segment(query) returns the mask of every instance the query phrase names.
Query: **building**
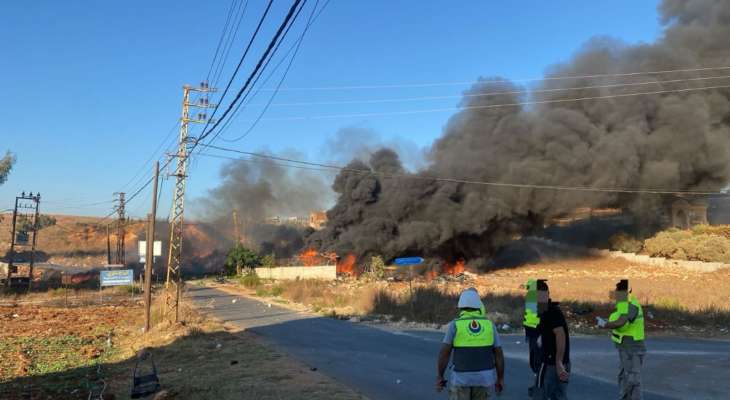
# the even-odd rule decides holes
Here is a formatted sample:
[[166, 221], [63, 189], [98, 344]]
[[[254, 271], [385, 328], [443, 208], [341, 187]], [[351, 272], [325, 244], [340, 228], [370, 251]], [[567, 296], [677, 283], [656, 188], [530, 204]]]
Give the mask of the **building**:
[[327, 221], [327, 215], [325, 211], [316, 211], [310, 213], [309, 217], [308, 226], [316, 230], [320, 230], [326, 225]]

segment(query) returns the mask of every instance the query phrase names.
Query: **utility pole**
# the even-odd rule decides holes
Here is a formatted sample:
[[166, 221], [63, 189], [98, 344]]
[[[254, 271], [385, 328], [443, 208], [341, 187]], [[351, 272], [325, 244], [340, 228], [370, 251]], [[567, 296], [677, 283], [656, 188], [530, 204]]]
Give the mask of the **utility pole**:
[[111, 257], [111, 252], [110, 233], [110, 225], [108, 224], [106, 225], [107, 243], [107, 265], [108, 265], [112, 264]]
[[[207, 82], [202, 82], [197, 88], [189, 85], [183, 85], [182, 113], [178, 149], [175, 155], [177, 164], [173, 175], [176, 179], [176, 183], [173, 189], [172, 204], [169, 223], [170, 227], [170, 235], [166, 284], [167, 292], [165, 312], [169, 321], [177, 323], [179, 319], [178, 307], [181, 288], [181, 267], [184, 203], [186, 179], [186, 174], [190, 144], [188, 133], [188, 123], [203, 123], [212, 122], [204, 112], [199, 113], [192, 119], [189, 112], [190, 107], [205, 109], [216, 106], [210, 103], [206, 94], [217, 91], [215, 88], [210, 88]], [[190, 103], [190, 92], [198, 92], [202, 95], [197, 102]]]
[[145, 264], [144, 293], [145, 316], [144, 329], [145, 333], [150, 331], [150, 326], [151, 293], [152, 285], [152, 271], [154, 267], [154, 250], [155, 226], [157, 203], [157, 198], [159, 171], [159, 162], [156, 162], [154, 168], [154, 178], [152, 196], [152, 207], [151, 212], [148, 217], [148, 226], [147, 230]]
[[233, 213], [234, 230], [235, 234], [236, 245], [241, 244], [240, 227], [239, 229], [238, 213], [236, 209], [234, 209], [232, 213]]
[[[32, 285], [35, 247], [37, 242], [37, 237], [39, 213], [40, 193], [35, 195], [31, 192], [27, 195], [23, 191], [20, 196], [16, 196], [11, 231], [11, 244], [8, 255], [8, 266], [5, 283], [6, 288], [11, 285], [12, 274], [17, 272], [17, 266], [15, 265], [16, 247], [28, 246], [28, 227], [32, 235], [29, 265], [29, 291]], [[23, 230], [17, 231], [18, 216], [23, 217]], [[32, 218], [32, 222], [28, 226], [28, 221]]]
[[116, 257], [115, 263], [123, 265], [125, 264], [125, 192], [118, 192], [113, 194], [119, 197], [115, 200], [117, 201], [116, 209], [118, 216], [117, 222]]

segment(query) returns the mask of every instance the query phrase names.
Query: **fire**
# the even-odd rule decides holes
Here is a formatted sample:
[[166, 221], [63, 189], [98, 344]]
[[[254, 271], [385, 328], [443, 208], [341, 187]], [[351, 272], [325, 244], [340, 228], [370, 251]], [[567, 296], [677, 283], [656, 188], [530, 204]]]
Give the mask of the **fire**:
[[297, 258], [302, 262], [304, 266], [314, 266], [319, 264], [318, 262], [320, 257], [317, 251], [313, 249], [307, 249], [298, 255]]
[[357, 272], [355, 267], [356, 259], [353, 254], [349, 254], [338, 261], [336, 269], [338, 274], [349, 274], [347, 275], [355, 276]]
[[463, 273], [465, 270], [465, 262], [462, 258], [456, 262], [457, 263], [451, 264], [446, 263], [442, 267], [442, 273], [453, 275], [457, 275]]
[[438, 276], [438, 272], [434, 269], [429, 269], [425, 274], [425, 279], [428, 281], [430, 281], [434, 279]]

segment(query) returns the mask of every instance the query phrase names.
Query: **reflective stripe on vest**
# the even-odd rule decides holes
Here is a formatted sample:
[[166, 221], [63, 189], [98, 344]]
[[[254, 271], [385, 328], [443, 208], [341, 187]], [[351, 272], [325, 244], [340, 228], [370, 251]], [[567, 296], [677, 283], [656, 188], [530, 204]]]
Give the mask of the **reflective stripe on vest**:
[[526, 309], [523, 322], [523, 326], [531, 328], [537, 328], [540, 322], [540, 317], [534, 312], [530, 309]]
[[643, 310], [637, 299], [632, 295], [628, 301], [617, 302], [615, 311], [610, 315], [609, 320], [611, 322], [615, 321], [622, 315], [627, 315], [629, 311], [629, 303], [637, 307], [638, 309], [638, 314], [633, 322], [628, 322], [619, 328], [612, 330], [612, 340], [617, 343], [622, 343], [624, 337], [630, 337], [635, 341], [641, 341], [645, 339]]
[[469, 372], [493, 369], [495, 366], [493, 350], [494, 339], [493, 324], [489, 320], [482, 316], [481, 310], [471, 312], [462, 312], [459, 319], [453, 320], [456, 332], [454, 338], [453, 345], [454, 355], [453, 353], [454, 371], [461, 372]]

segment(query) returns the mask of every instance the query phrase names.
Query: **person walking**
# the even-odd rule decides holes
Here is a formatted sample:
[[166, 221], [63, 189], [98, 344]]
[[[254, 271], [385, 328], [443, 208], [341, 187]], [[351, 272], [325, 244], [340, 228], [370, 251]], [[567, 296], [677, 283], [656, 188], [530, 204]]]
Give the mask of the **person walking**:
[[[468, 289], [461, 293], [458, 303], [459, 316], [448, 324], [446, 333], [443, 339], [437, 362], [437, 371], [436, 390], [440, 392], [448, 385], [449, 400], [482, 400], [490, 398], [495, 393], [501, 393], [504, 387], [504, 358], [498, 333], [493, 322], [486, 318], [484, 314], [484, 306], [477, 291], [473, 289]], [[453, 368], [447, 381], [445, 374], [452, 355]]]
[[642, 400], [641, 385], [641, 370], [646, 353], [643, 309], [629, 288], [629, 281], [624, 279], [619, 281], [613, 294], [616, 304], [616, 308], [607, 321], [597, 316], [597, 324], [599, 328], [612, 329], [611, 337], [619, 353], [620, 369], [618, 376], [619, 396], [621, 400]]
[[542, 361], [536, 377], [536, 386], [532, 394], [532, 400], [568, 400], [567, 392], [570, 373], [570, 343], [568, 326], [558, 303], [552, 302], [546, 280], [537, 280], [536, 286], [537, 290], [538, 314], [540, 318], [538, 329], [542, 346]]
[[[537, 289], [537, 281], [534, 279], [529, 279], [525, 286], [527, 292], [525, 298], [525, 307], [523, 325], [525, 332], [525, 339], [528, 344], [529, 354], [529, 365], [534, 377], [536, 377], [542, 362], [541, 343], [538, 328], [540, 322], [540, 318], [538, 314]], [[533, 379], [533, 384], [528, 389], [528, 396], [531, 398], [536, 385], [536, 379]]]

